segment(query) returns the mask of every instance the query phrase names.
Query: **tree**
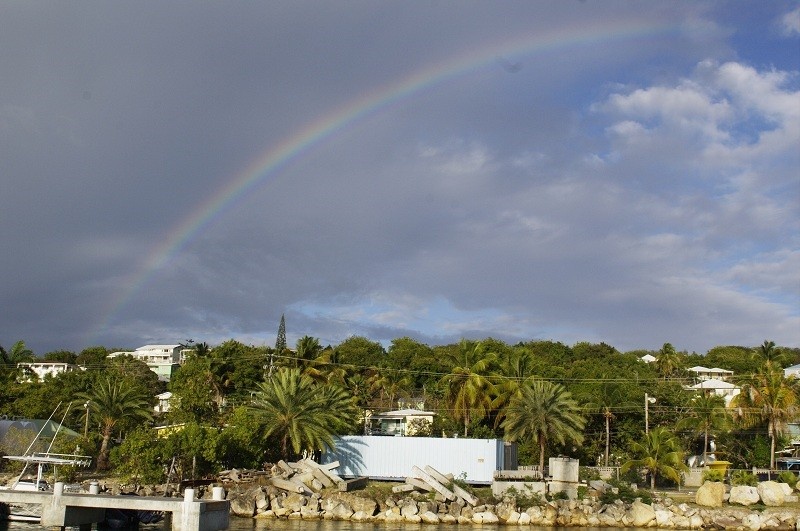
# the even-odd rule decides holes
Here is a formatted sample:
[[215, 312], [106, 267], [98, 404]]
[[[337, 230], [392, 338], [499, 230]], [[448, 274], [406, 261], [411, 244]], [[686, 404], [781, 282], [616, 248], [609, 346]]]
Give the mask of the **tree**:
[[275, 350], [280, 356], [287, 347], [286, 328], [285, 317], [282, 313], [276, 338]]
[[360, 336], [351, 336], [345, 340], [336, 347], [336, 355], [340, 363], [346, 366], [349, 372], [363, 372], [375, 366], [382, 366], [385, 356], [385, 352], [381, 344]]
[[494, 386], [494, 398], [492, 402], [492, 409], [496, 411], [495, 426], [499, 426], [505, 417], [506, 409], [513, 398], [520, 396], [524, 386], [535, 378], [534, 373], [534, 358], [532, 352], [524, 346], [517, 346], [500, 360], [500, 371], [496, 378], [497, 382]]
[[349, 425], [357, 410], [353, 398], [341, 387], [330, 385], [320, 385], [296, 368], [281, 368], [274, 373], [270, 381], [261, 383], [250, 410], [262, 421], [264, 428], [263, 437], [277, 436], [280, 442], [281, 454], [284, 459], [290, 459], [290, 449], [298, 456], [302, 450], [312, 451], [333, 446], [333, 436]]
[[756, 425], [760, 422], [766, 422], [768, 434], [770, 439], [770, 468], [775, 469], [775, 453], [776, 441], [784, 430], [788, 422], [792, 421], [798, 416], [797, 395], [793, 387], [785, 378], [781, 369], [768, 363], [760, 372], [753, 374], [750, 380], [743, 383], [741, 387], [741, 392], [733, 398], [732, 403], [736, 415], [747, 426], [751, 427]]
[[762, 344], [754, 350], [754, 355], [756, 359], [770, 367], [782, 368], [787, 360], [787, 357], [781, 349], [776, 348], [776, 345], [774, 341], [765, 340]]
[[491, 408], [491, 399], [493, 391], [493, 387], [488, 377], [496, 361], [495, 356], [487, 351], [481, 342], [462, 340], [457, 350], [451, 350], [445, 351], [445, 357], [443, 361], [450, 372], [444, 376], [441, 381], [445, 388], [445, 396], [454, 418], [463, 422], [464, 430], [464, 436], [468, 437], [468, 430], [471, 422], [482, 419]]
[[297, 340], [296, 347], [296, 356], [294, 362], [294, 366], [303, 368], [310, 367], [315, 359], [319, 356], [322, 351], [322, 347], [317, 338], [306, 335]]
[[683, 367], [683, 356], [675, 350], [672, 344], [668, 343], [664, 343], [662, 347], [657, 354], [655, 364], [658, 371], [662, 378], [667, 378], [673, 375], [675, 371]]
[[394, 407], [395, 398], [409, 395], [408, 390], [412, 382], [411, 378], [405, 371], [385, 368], [378, 368], [370, 379], [370, 391], [379, 391], [382, 397], [386, 397], [390, 408]]
[[19, 369], [18, 363], [32, 362], [36, 359], [32, 351], [26, 347], [24, 341], [20, 340], [15, 343], [8, 352], [0, 345], [0, 374], [6, 382], [14, 382], [24, 374], [32, 375], [33, 373], [28, 369]]
[[582, 430], [587, 420], [579, 413], [580, 407], [563, 385], [547, 381], [537, 380], [523, 386], [520, 394], [512, 399], [506, 412], [506, 417], [502, 424], [508, 441], [517, 441], [528, 438], [532, 439], [539, 448], [539, 461], [540, 471], [544, 474], [544, 462], [546, 446], [552, 441], [564, 444], [569, 440], [579, 444], [584, 440]]
[[651, 490], [655, 489], [656, 476], [660, 474], [679, 484], [680, 480], [680, 472], [689, 469], [683, 462], [683, 453], [679, 439], [665, 428], [658, 426], [645, 435], [643, 440], [632, 442], [630, 450], [633, 458], [622, 465], [621, 471], [625, 472], [633, 467], [645, 468], [650, 475]]
[[707, 453], [710, 432], [718, 430], [726, 430], [730, 424], [730, 417], [725, 406], [725, 400], [720, 396], [709, 393], [702, 393], [692, 399], [692, 406], [685, 417], [678, 424], [678, 429], [690, 429], [695, 435], [703, 435], [704, 439], [703, 462], [704, 465], [708, 464]]
[[44, 355], [44, 361], [49, 362], [56, 362], [72, 364], [76, 363], [77, 355], [73, 352], [65, 350], [57, 350], [49, 352]]
[[119, 378], [104, 377], [95, 382], [90, 392], [77, 395], [80, 400], [89, 402], [89, 414], [97, 419], [99, 423], [102, 440], [97, 462], [97, 469], [102, 470], [108, 469], [110, 444], [113, 434], [124, 428], [131, 427], [141, 422], [150, 420], [152, 416], [151, 398], [144, 394], [141, 389], [133, 385], [127, 380]]

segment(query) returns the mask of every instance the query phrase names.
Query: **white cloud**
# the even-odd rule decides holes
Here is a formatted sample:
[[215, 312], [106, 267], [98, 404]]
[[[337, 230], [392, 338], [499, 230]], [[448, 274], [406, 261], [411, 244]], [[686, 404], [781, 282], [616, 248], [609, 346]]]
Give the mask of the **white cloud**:
[[787, 36], [793, 36], [800, 35], [800, 7], [798, 7], [783, 15], [780, 20], [781, 29], [783, 34]]

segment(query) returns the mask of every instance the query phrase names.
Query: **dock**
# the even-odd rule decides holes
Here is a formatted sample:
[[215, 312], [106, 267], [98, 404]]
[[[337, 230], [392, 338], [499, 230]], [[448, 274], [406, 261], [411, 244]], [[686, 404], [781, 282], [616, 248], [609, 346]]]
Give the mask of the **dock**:
[[212, 500], [196, 500], [194, 489], [185, 489], [183, 498], [102, 495], [97, 493], [81, 494], [72, 494], [64, 493], [64, 483], [55, 483], [53, 492], [39, 492], [0, 490], [0, 503], [19, 503], [40, 504], [42, 508], [41, 526], [60, 529], [75, 526], [88, 530], [92, 524], [102, 522], [105, 518], [105, 509], [122, 509], [152, 511], [159, 511], [171, 516], [172, 531], [216, 531], [226, 529], [229, 524], [230, 502], [224, 499], [224, 488], [214, 486]]

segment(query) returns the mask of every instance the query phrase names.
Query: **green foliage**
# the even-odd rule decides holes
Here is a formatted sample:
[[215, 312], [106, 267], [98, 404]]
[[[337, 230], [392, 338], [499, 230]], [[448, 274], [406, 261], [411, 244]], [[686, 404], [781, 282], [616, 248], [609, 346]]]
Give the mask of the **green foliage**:
[[262, 383], [251, 407], [251, 412], [264, 424], [263, 437], [274, 435], [279, 438], [282, 458], [287, 459], [291, 457], [290, 449], [296, 457], [304, 450], [314, 451], [333, 446], [333, 435], [340, 433], [353, 424], [357, 412], [353, 397], [342, 388], [337, 386], [317, 383], [298, 369], [290, 368], [282, 368], [275, 372], [271, 381]]
[[759, 481], [756, 475], [746, 470], [736, 470], [731, 473], [731, 478], [730, 478], [732, 486], [757, 486]]
[[351, 336], [338, 345], [335, 350], [340, 363], [346, 365], [351, 372], [362, 372], [371, 367], [381, 366], [384, 360], [385, 354], [384, 350], [380, 343], [372, 341], [364, 337], [358, 336]]
[[258, 417], [253, 415], [249, 408], [245, 406], [241, 406], [234, 409], [226, 420], [225, 427], [220, 434], [218, 454], [219, 464], [224, 468], [260, 468], [266, 459], [275, 462], [281, 458], [279, 452], [267, 453], [271, 450], [276, 449], [278, 445], [263, 444], [265, 437], [263, 432], [264, 428]]
[[449, 373], [442, 377], [440, 384], [446, 389], [445, 396], [451, 413], [455, 419], [461, 421], [464, 428], [463, 436], [467, 438], [471, 422], [483, 419], [492, 408], [492, 399], [493, 387], [488, 377], [491, 373], [495, 366], [496, 360], [494, 353], [488, 352], [482, 343], [472, 341], [462, 340], [459, 344], [457, 349], [450, 349], [444, 352], [443, 360]]
[[797, 476], [794, 472], [786, 470], [779, 473], [777, 479], [778, 482], [785, 483], [789, 485], [794, 488], [798, 480]]
[[703, 481], [720, 482], [725, 482], [725, 475], [724, 471], [712, 469], [704, 470], [702, 477]]
[[165, 460], [163, 443], [158, 438], [153, 430], [142, 428], [129, 433], [124, 441], [118, 446], [112, 449], [110, 459], [116, 473], [122, 475], [126, 480], [143, 483], [160, 483], [164, 481], [166, 468], [170, 463]]
[[538, 380], [524, 386], [519, 397], [513, 398], [508, 408], [503, 425], [508, 440], [515, 441], [530, 439], [539, 445], [539, 469], [544, 470], [545, 451], [549, 441], [564, 444], [569, 440], [579, 444], [584, 440], [582, 430], [585, 424], [585, 418], [579, 413], [580, 409], [577, 403], [563, 386], [551, 382]]
[[631, 443], [631, 453], [633, 457], [622, 466], [622, 470], [626, 471], [632, 468], [641, 468], [647, 471], [651, 478], [651, 490], [655, 489], [656, 477], [660, 475], [669, 479], [676, 483], [680, 483], [680, 472], [688, 469], [683, 460], [683, 453], [679, 439], [665, 428], [659, 427], [650, 430], [643, 440]]
[[[638, 498], [645, 504], [652, 504], [652, 496], [650, 492], [644, 490], [631, 488], [631, 484], [621, 481], [611, 480], [608, 482], [614, 489], [607, 489], [603, 491], [599, 500], [603, 505], [612, 504], [618, 499], [626, 503], [631, 503]], [[613, 490], [617, 490], [616, 494]]]
[[520, 490], [513, 486], [509, 487], [503, 494], [504, 497], [511, 498], [520, 510], [536, 506], [543, 506], [546, 501], [539, 492], [535, 492], [527, 486], [521, 484]]

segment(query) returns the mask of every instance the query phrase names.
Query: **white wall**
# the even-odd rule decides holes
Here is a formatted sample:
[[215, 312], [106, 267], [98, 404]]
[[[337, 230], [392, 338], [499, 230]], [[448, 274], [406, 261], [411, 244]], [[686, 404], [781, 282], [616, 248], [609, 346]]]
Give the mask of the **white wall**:
[[472, 439], [409, 437], [360, 436], [344, 436], [335, 438], [335, 448], [330, 452], [323, 453], [322, 463], [329, 463], [338, 460], [341, 464], [336, 471], [340, 476], [349, 477], [367, 476], [373, 479], [394, 480], [401, 481], [411, 474], [413, 465], [422, 468], [428, 464], [443, 474], [452, 473], [457, 479], [466, 472], [466, 481], [470, 483], [490, 484], [493, 479], [494, 471], [504, 469], [504, 442], [498, 439]]

